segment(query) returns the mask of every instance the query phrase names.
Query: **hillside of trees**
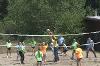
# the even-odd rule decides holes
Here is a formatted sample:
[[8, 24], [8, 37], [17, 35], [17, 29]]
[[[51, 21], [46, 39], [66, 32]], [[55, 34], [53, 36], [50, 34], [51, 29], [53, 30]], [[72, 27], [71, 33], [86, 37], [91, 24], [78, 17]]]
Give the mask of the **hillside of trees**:
[[[85, 20], [86, 16], [94, 16], [95, 11], [97, 8], [98, 14], [99, 16], [100, 14], [100, 0], [0, 0], [0, 32], [2, 33], [6, 33], [25, 34], [39, 35], [43, 35], [46, 34], [46, 29], [48, 28], [52, 30], [55, 34], [63, 33], [64, 34], [81, 33], [86, 31], [86, 27]], [[70, 39], [67, 41], [71, 41], [74, 37], [81, 37], [82, 39], [82, 36], [68, 36], [67, 39]]]

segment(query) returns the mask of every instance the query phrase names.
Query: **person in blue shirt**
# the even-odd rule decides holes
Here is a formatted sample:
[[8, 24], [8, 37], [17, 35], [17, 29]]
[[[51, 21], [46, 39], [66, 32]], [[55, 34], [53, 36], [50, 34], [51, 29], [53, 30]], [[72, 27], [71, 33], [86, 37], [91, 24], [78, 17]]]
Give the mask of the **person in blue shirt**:
[[21, 42], [18, 42], [16, 46], [17, 57], [17, 61], [20, 56], [19, 54], [20, 44]]
[[90, 38], [88, 38], [87, 41], [88, 46], [87, 44], [86, 47], [86, 51], [87, 49], [86, 54], [86, 58], [88, 58], [88, 56], [89, 50], [90, 52], [91, 50], [96, 58], [96, 54], [94, 48], [94, 41]]
[[63, 46], [63, 45], [65, 41], [64, 37], [61, 35], [59, 36], [58, 37], [58, 44], [59, 46]]
[[20, 41], [19, 46], [17, 46], [19, 55], [20, 55], [20, 58], [21, 64], [24, 64], [24, 57], [25, 51], [26, 53], [25, 47], [22, 41], [21, 43]]
[[67, 54], [66, 53], [68, 49], [66, 46], [64, 37], [61, 35], [58, 36], [58, 42], [59, 48], [61, 51], [61, 53]]

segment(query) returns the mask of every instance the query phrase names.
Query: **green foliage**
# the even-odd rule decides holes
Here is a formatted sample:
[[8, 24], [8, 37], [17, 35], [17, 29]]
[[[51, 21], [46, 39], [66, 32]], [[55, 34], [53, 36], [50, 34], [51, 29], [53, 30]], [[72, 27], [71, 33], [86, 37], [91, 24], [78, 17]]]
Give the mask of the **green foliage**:
[[8, 4], [8, 0], [0, 0], [0, 20], [3, 20], [5, 16], [6, 16], [8, 12], [7, 8]]
[[[5, 26], [0, 26], [2, 31], [2, 32], [7, 33], [11, 33], [28, 34], [32, 34], [36, 35], [41, 34], [47, 34], [46, 31], [47, 27], [48, 28], [55, 32], [55, 34], [62, 33], [68, 34], [71, 33], [77, 33], [84, 32], [84, 18], [89, 15], [93, 15], [93, 12], [95, 12], [90, 10], [92, 10], [91, 5], [87, 5], [87, 0], [7, 0], [9, 1], [8, 10], [8, 15], [9, 16], [5, 17], [4, 22], [6, 23], [2, 24]], [[81, 36], [68, 36], [67, 39], [70, 40], [76, 37], [77, 38]], [[48, 41], [47, 38], [41, 38], [40, 36], [40, 39], [36, 39], [40, 41], [44, 40], [47, 41]], [[2, 25], [1, 23], [0, 25]]]

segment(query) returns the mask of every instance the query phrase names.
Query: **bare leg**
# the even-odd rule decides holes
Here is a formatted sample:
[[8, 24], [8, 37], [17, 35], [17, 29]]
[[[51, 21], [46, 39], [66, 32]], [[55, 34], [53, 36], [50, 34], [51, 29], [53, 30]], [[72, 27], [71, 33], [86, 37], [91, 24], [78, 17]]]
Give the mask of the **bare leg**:
[[7, 57], [8, 59], [8, 54], [9, 50], [7, 48]]
[[40, 62], [40, 66], [42, 66], [42, 62]]
[[86, 58], [88, 58], [89, 49], [87, 49], [86, 54]]
[[10, 55], [11, 58], [11, 48], [9, 51]]
[[81, 58], [79, 59], [77, 59], [77, 66], [81, 66]]
[[72, 61], [74, 59], [74, 55], [75, 51], [74, 49], [72, 53], [72, 59], [71, 57]]
[[35, 54], [34, 49], [33, 47], [32, 49], [32, 55], [34, 55]]
[[39, 62], [37, 62], [37, 66], [39, 65]]
[[91, 50], [93, 53], [96, 58], [96, 54], [93, 48]]
[[79, 61], [77, 59], [77, 66], [79, 66]]

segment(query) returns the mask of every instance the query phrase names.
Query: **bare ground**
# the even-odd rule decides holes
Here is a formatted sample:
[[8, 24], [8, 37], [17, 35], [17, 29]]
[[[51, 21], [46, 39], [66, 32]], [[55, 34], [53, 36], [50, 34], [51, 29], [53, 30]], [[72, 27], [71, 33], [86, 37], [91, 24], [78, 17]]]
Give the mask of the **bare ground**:
[[[2, 54], [0, 54], [0, 66], [36, 66], [36, 60], [34, 56], [33, 57], [31, 52], [27, 52], [25, 55], [25, 62], [24, 60], [25, 64], [20, 64], [20, 61], [18, 60], [16, 60], [16, 55], [17, 57], [16, 53], [12, 53], [12, 58], [8, 58], [6, 57], [6, 53]], [[59, 55], [60, 59], [60, 61], [56, 63], [53, 62], [53, 55], [51, 51], [47, 51], [47, 58], [46, 59], [47, 61], [45, 66], [76, 66], [76, 61], [75, 60], [71, 60], [70, 58], [71, 56], [71, 52], [73, 51], [68, 51], [67, 53], [68, 55], [67, 56]], [[86, 55], [84, 51], [84, 57], [82, 61], [82, 66], [100, 66], [100, 53], [95, 53], [97, 54], [97, 58], [94, 58], [93, 54], [90, 52], [89, 55], [90, 57], [89, 58], [85, 58], [85, 54]], [[43, 64], [42, 66], [44, 66]]]

